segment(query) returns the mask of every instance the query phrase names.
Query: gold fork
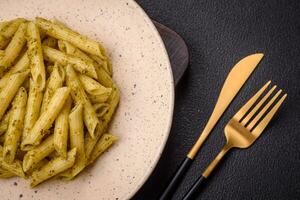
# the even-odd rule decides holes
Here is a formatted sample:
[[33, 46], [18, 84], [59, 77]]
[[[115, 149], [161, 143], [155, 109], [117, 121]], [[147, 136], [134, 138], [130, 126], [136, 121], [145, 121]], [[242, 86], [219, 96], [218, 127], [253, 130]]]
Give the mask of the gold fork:
[[[270, 100], [268, 100], [271, 95], [275, 90], [277, 86], [273, 86], [261, 99], [254, 107], [254, 105], [258, 100], [258, 99], [267, 88], [270, 85], [271, 81], [269, 81], [236, 113], [226, 126], [224, 130], [227, 141], [226, 143], [220, 152], [216, 157], [197, 180], [192, 187], [184, 197], [183, 200], [188, 200], [193, 199], [193, 196], [198, 189], [209, 176], [214, 169], [228, 151], [233, 148], [247, 148], [251, 146], [261, 134], [273, 117], [287, 96], [285, 93], [277, 102], [273, 107], [271, 107], [278, 98], [282, 92], [280, 89]], [[269, 112], [266, 114], [267, 110]]]

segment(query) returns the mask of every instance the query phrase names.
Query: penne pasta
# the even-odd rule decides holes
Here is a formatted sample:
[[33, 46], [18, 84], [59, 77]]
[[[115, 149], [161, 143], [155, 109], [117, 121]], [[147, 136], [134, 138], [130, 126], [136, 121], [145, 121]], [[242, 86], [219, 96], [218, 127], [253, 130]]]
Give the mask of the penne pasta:
[[9, 78], [12, 74], [23, 71], [29, 68], [29, 59], [27, 55], [27, 53], [25, 53], [16, 64], [15, 66], [11, 67], [11, 69], [6, 73], [5, 74], [0, 80], [0, 91], [7, 85]]
[[30, 170], [37, 164], [42, 160], [52, 153], [55, 150], [53, 140], [54, 137], [55, 136], [51, 135], [49, 137], [45, 139], [42, 143], [33, 149], [27, 152], [24, 157], [23, 162], [23, 168], [24, 172], [26, 172]]
[[0, 122], [0, 135], [2, 135], [7, 131], [8, 127], [10, 114], [10, 110], [8, 111], [7, 111], [3, 118]]
[[32, 187], [34, 187], [44, 181], [70, 168], [74, 165], [76, 157], [76, 148], [70, 150], [67, 155], [67, 158], [59, 157], [55, 158], [45, 165], [39, 170], [37, 170], [32, 173], [31, 186]]
[[97, 78], [97, 74], [94, 66], [93, 63], [91, 63], [87, 61], [71, 55], [68, 55], [58, 50], [51, 48], [52, 47], [43, 46], [43, 50], [44, 54], [46, 60], [53, 62], [56, 62], [62, 65], [66, 65], [69, 64], [73, 65], [76, 70], [77, 71], [83, 74], [85, 74], [92, 77], [93, 78]]
[[96, 41], [92, 40], [85, 36], [83, 36], [77, 33], [66, 27], [61, 23], [58, 24], [42, 18], [36, 18], [36, 23], [44, 30], [45, 30], [46, 34], [58, 39], [67, 41], [69, 42], [80, 49], [91, 54], [96, 55], [103, 57], [104, 48], [98, 43]]
[[8, 80], [10, 84], [7, 84], [0, 92], [0, 100], [1, 104], [0, 109], [0, 121], [8, 107], [20, 87], [23, 83], [26, 78], [27, 78], [29, 74], [29, 70], [25, 70], [27, 71], [19, 72], [18, 72], [10, 76]]
[[1, 157], [0, 159], [0, 167], [7, 170], [8, 171], [16, 175], [17, 176], [24, 178], [25, 178], [25, 175], [23, 171], [21, 162], [20, 160], [16, 160], [12, 163], [10, 164], [6, 162], [5, 163]]
[[[98, 73], [103, 73], [101, 72], [104, 71], [105, 71], [105, 75], [101, 75], [102, 79], [110, 81], [106, 76], [112, 76], [112, 67], [110, 63], [107, 59], [103, 61], [102, 60], [100, 57], [93, 55], [88, 55], [83, 52], [68, 42], [66, 41], [59, 40], [58, 42], [58, 46], [60, 50], [70, 55], [72, 55], [80, 58], [94, 64], [95, 69], [97, 74], [97, 81], [99, 78]], [[97, 72], [97, 69], [95, 68], [101, 68], [100, 72]]]
[[0, 58], [1, 60], [4, 55], [5, 55], [5, 51], [4, 50], [0, 50]]
[[29, 22], [27, 28], [27, 34], [28, 52], [28, 56], [30, 61], [30, 65], [32, 78], [35, 84], [38, 88], [38, 90], [43, 91], [45, 87], [46, 81], [46, 75], [43, 57], [43, 53], [41, 44], [41, 40], [40, 33], [38, 28], [33, 22]]
[[58, 43], [57, 39], [56, 39], [52, 37], [49, 36], [47, 37], [43, 40], [42, 45], [47, 46], [52, 48], [56, 48], [57, 47], [57, 43]]
[[13, 102], [12, 103], [12, 108], [10, 114], [8, 128], [6, 133], [5, 140], [3, 148], [3, 158], [6, 162], [11, 163], [14, 161], [21, 136], [23, 128], [23, 124], [25, 113], [27, 98], [27, 93], [25, 89], [26, 88], [21, 87], [15, 97]]
[[115, 87], [114, 86], [112, 94], [108, 100], [110, 108], [109, 109], [107, 113], [103, 115], [103, 123], [99, 124], [96, 131], [95, 138], [92, 138], [88, 135], [85, 136], [85, 150], [87, 159], [89, 159], [92, 152], [99, 139], [102, 135], [105, 130], [106, 130], [108, 125], [111, 120], [114, 113], [118, 105], [120, 99], [119, 90]]
[[54, 94], [49, 103], [48, 108], [45, 112], [42, 113], [28, 134], [26, 138], [22, 141], [22, 145], [26, 148], [30, 148], [39, 144], [46, 133], [47, 135], [47, 130], [49, 129], [56, 118], [62, 109], [66, 101], [69, 96], [70, 91], [67, 87], [63, 87], [58, 89], [57, 90]]
[[22, 150], [26, 150], [22, 144], [23, 144], [23, 142], [34, 125], [39, 117], [40, 111], [40, 107], [42, 102], [43, 94], [39, 89], [34, 83], [32, 79], [30, 79], [29, 89], [29, 93], [28, 98], [26, 112], [24, 122], [24, 128], [22, 136], [22, 140], [21, 147]]
[[103, 68], [110, 77], [112, 77], [112, 72], [113, 74], [112, 67], [112, 66], [108, 58], [107, 57], [104, 59], [100, 58], [99, 56], [93, 55], [89, 55], [97, 64]]
[[102, 154], [111, 146], [118, 140], [118, 137], [115, 136], [107, 133], [105, 134], [103, 134], [101, 138], [99, 140], [95, 146], [95, 147], [89, 159], [88, 164], [90, 164], [92, 163]]
[[16, 175], [11, 172], [0, 167], [0, 178], [1, 178], [5, 179], [10, 178], [15, 176]]
[[27, 20], [20, 18], [13, 20], [12, 21], [2, 25], [0, 32], [0, 49], [4, 49], [17, 30], [20, 25], [21, 24], [25, 22]]
[[98, 79], [97, 79], [101, 85], [105, 86], [103, 87], [112, 88], [114, 85], [114, 83], [112, 79], [104, 69], [98, 65], [95, 65], [95, 69], [97, 74]]
[[31, 167], [28, 171], [25, 172], [25, 174], [30, 176], [33, 172], [34, 171], [40, 170], [41, 168], [47, 164], [48, 164], [49, 160], [46, 158], [33, 165]]
[[43, 101], [42, 102], [41, 113], [45, 112], [50, 101], [55, 92], [58, 88], [62, 87], [65, 79], [65, 71], [60, 65], [56, 64], [53, 69], [52, 73], [51, 73], [47, 83], [46, 89], [44, 93]]
[[71, 97], [69, 97], [66, 102], [63, 109], [62, 110], [55, 121], [54, 134], [54, 146], [59, 155], [65, 158], [66, 158], [67, 154], [67, 145], [69, 133], [69, 115], [71, 108], [72, 104], [72, 100]]
[[108, 114], [109, 108], [110, 107], [108, 103], [95, 103], [97, 104], [93, 104], [93, 106], [97, 115], [98, 118], [102, 118], [107, 112]]
[[59, 40], [58, 43], [59, 50], [70, 55], [72, 55], [92, 63], [94, 62], [89, 56], [80, 50], [78, 49], [70, 43], [66, 41]]
[[61, 174], [62, 177], [69, 180], [73, 178], [78, 174], [85, 168], [86, 164], [86, 159], [84, 145], [84, 137], [83, 116], [83, 108], [82, 104], [77, 104], [72, 110], [69, 116], [70, 136], [70, 146], [71, 148], [75, 148], [77, 149], [77, 153], [75, 163], [69, 170], [64, 173]]
[[63, 23], [56, 20], [51, 21], [37, 17], [35, 22], [19, 18], [11, 21], [0, 22], [0, 180], [16, 176], [30, 178], [33, 187], [55, 176], [68, 180], [73, 179], [117, 141], [117, 137], [106, 132], [119, 102], [120, 94], [112, 78], [112, 67], [103, 47], [95, 41], [72, 30]]
[[96, 104], [101, 103], [99, 104], [106, 102], [109, 97], [110, 96], [106, 97], [108, 96], [99, 95], [101, 96], [88, 95], [88, 97], [92, 104]]
[[0, 22], [0, 33], [7, 28], [8, 28], [8, 26], [13, 22], [11, 21], [4, 21]]
[[84, 109], [84, 113], [83, 115], [85, 126], [86, 126], [91, 137], [94, 138], [95, 131], [97, 126], [99, 123], [99, 121], [96, 114], [94, 109], [87, 96], [78, 78], [76, 73], [71, 65], [67, 65], [66, 70], [66, 81], [67, 85], [71, 90], [71, 94], [74, 101], [78, 104], [83, 104]]
[[5, 54], [4, 55], [0, 61], [0, 73], [2, 73], [9, 67], [10, 67], [18, 56], [25, 44], [26, 43], [25, 34], [27, 26], [27, 24], [26, 23], [22, 23], [18, 28], [17, 32], [16, 32], [11, 41], [8, 45], [5, 50]]
[[3, 152], [3, 149], [0, 145], [0, 168], [4, 169], [16, 175], [17, 176], [24, 178], [25, 178], [25, 175], [23, 171], [21, 162], [20, 160], [16, 160], [12, 162], [14, 163], [8, 163], [4, 161], [2, 156]]
[[99, 97], [99, 102], [101, 98], [101, 100], [104, 100], [101, 102], [105, 102], [111, 94], [112, 89], [111, 88], [107, 88], [103, 86], [98, 82], [91, 78], [85, 75], [81, 75], [77, 76], [79, 77], [81, 83], [85, 90], [89, 95]]
[[[54, 68], [55, 62], [53, 66], [52, 64], [47, 65], [46, 71], [47, 71], [49, 77], [52, 72]], [[57, 65], [57, 64], [56, 63], [56, 65]]]

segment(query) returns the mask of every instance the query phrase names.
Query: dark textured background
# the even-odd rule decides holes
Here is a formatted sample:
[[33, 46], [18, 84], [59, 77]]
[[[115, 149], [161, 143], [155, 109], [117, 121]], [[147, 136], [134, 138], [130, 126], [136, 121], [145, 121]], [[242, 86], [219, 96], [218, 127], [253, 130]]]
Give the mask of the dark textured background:
[[218, 124], [208, 139], [177, 192], [174, 199], [180, 199], [190, 186], [221, 148], [225, 140], [222, 129], [228, 120], [249, 97], [269, 79], [284, 89], [289, 95], [287, 100], [277, 116], [259, 140], [250, 148], [246, 150], [233, 150], [210, 178], [209, 182], [198, 197], [200, 199], [222, 199], [226, 200], [243, 199], [276, 199], [281, 200], [300, 199], [300, 37], [300, 1], [296, 0], [269, 1], [255, 0], [205, 0], [137, 0], [150, 17], [172, 28], [184, 38], [188, 46], [191, 55], [189, 68], [176, 90], [176, 99], [173, 125], [167, 145], [157, 166], [150, 178], [133, 199], [138, 200], [149, 200], [156, 199], [171, 176], [203, 128], [212, 110], [224, 80], [231, 67], [242, 57], [257, 52], [265, 52], [265, 57]]

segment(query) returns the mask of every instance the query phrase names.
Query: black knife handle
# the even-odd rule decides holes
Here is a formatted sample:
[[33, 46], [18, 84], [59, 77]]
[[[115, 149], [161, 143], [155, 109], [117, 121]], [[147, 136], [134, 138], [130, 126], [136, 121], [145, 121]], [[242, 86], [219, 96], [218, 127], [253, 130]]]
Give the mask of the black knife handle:
[[178, 186], [185, 173], [186, 173], [191, 164], [193, 160], [187, 157], [186, 157], [184, 161], [182, 162], [180, 166], [175, 173], [172, 178], [168, 185], [160, 197], [159, 200], [170, 200]]
[[192, 187], [185, 195], [182, 200], [193, 200], [195, 199], [195, 195], [197, 192], [206, 181], [206, 178], [204, 176], [200, 176], [202, 177], [199, 177]]

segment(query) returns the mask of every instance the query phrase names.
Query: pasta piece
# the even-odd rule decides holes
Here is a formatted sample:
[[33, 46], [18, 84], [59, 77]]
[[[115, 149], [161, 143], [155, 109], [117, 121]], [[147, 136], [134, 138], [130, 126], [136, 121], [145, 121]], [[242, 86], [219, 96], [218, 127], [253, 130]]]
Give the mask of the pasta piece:
[[98, 79], [96, 80], [99, 80], [100, 84], [102, 84], [104, 87], [111, 88], [114, 86], [114, 83], [112, 79], [104, 69], [98, 65], [95, 65], [95, 69], [97, 74]]
[[20, 72], [25, 70], [29, 68], [29, 59], [27, 53], [25, 53], [16, 64], [15, 66], [14, 66], [6, 73], [5, 74], [0, 80], [0, 91], [7, 85], [9, 77], [13, 74], [17, 72]]
[[16, 160], [12, 163], [10, 164], [4, 161], [2, 156], [3, 152], [3, 149], [0, 145], [0, 167], [16, 175], [17, 176], [24, 178], [25, 178], [25, 175], [23, 171], [21, 162], [20, 160]]
[[10, 67], [18, 56], [26, 42], [25, 35], [27, 25], [24, 23], [20, 25], [17, 31], [10, 42], [5, 50], [5, 54], [3, 57], [0, 61], [0, 73], [2, 73], [9, 67]]
[[70, 55], [71, 55], [75, 56], [92, 63], [94, 62], [89, 56], [80, 50], [78, 49], [70, 43], [66, 41], [59, 40], [58, 43], [59, 50]]
[[54, 146], [59, 155], [65, 158], [66, 158], [67, 154], [67, 145], [69, 133], [69, 115], [72, 104], [72, 100], [71, 97], [69, 97], [66, 102], [63, 109], [62, 110], [55, 121], [54, 136]]
[[31, 169], [42, 160], [49, 155], [55, 150], [53, 140], [54, 136], [52, 135], [49, 136], [49, 137], [45, 139], [42, 143], [33, 149], [27, 152], [24, 157], [23, 162], [23, 170], [26, 172], [30, 170]]
[[0, 58], [1, 60], [4, 55], [5, 55], [5, 51], [4, 50], [0, 50]]
[[45, 112], [47, 107], [49, 104], [50, 100], [58, 88], [62, 87], [65, 79], [65, 71], [61, 66], [56, 64], [53, 69], [52, 74], [51, 72], [50, 76], [48, 80], [42, 103], [41, 112], [41, 113]]
[[19, 143], [20, 141], [23, 128], [23, 125], [25, 113], [27, 98], [27, 93], [25, 89], [26, 88], [21, 87], [15, 97], [13, 102], [12, 103], [12, 109], [10, 113], [9, 122], [8, 128], [6, 133], [5, 140], [3, 148], [3, 158], [6, 162], [11, 163], [14, 161]]
[[9, 77], [8, 82], [11, 84], [6, 84], [6, 86], [1, 90], [0, 95], [0, 100], [1, 104], [0, 109], [0, 120], [1, 120], [5, 112], [9, 106], [12, 100], [20, 87], [23, 83], [26, 78], [27, 78], [29, 74], [29, 70], [25, 70], [27, 71], [19, 72], [18, 72], [14, 74]]
[[111, 94], [112, 90], [111, 88], [106, 88], [100, 84], [100, 83], [89, 77], [85, 75], [80, 75], [78, 76], [85, 90], [88, 94], [92, 96], [96, 96], [100, 98], [98, 99], [104, 100], [101, 102], [105, 102]]
[[31, 175], [33, 172], [34, 171], [40, 170], [41, 168], [47, 164], [48, 164], [49, 160], [45, 158], [46, 159], [44, 159], [33, 165], [31, 167], [29, 170], [25, 172], [27, 175]]
[[70, 136], [70, 144], [71, 148], [76, 148], [77, 150], [76, 160], [74, 166], [73, 164], [72, 168], [65, 172], [65, 173], [61, 174], [62, 177], [64, 177], [69, 180], [73, 178], [78, 174], [84, 169], [86, 165], [86, 161], [84, 145], [84, 134], [83, 119], [82, 114], [83, 116], [83, 108], [82, 104], [77, 104], [72, 110], [69, 116]]
[[75, 32], [68, 28], [64, 26], [60, 23], [61, 24], [54, 23], [48, 20], [41, 18], [36, 18], [36, 22], [42, 29], [46, 31], [46, 34], [58, 39], [67, 41], [76, 46], [80, 49], [91, 54], [96, 55], [103, 57], [104, 48], [98, 43], [96, 41], [92, 40], [85, 36], [80, 35], [79, 33]]
[[70, 168], [74, 165], [76, 157], [76, 147], [68, 152], [67, 157], [66, 159], [62, 157], [58, 157], [53, 159], [54, 160], [49, 161], [49, 163], [44, 166], [39, 170], [33, 172], [32, 175], [31, 183], [31, 187], [34, 187], [44, 181]]
[[86, 126], [91, 137], [94, 138], [95, 130], [97, 126], [99, 123], [99, 121], [96, 114], [94, 109], [87, 96], [78, 78], [76, 73], [72, 67], [71, 65], [67, 65], [66, 70], [66, 77], [67, 86], [71, 89], [71, 93], [72, 97], [77, 104], [83, 104], [84, 108], [84, 112], [83, 116], [85, 125]]
[[4, 49], [9, 42], [9, 40], [2, 35], [0, 33], [0, 49]]
[[51, 22], [63, 27], [67, 28], [69, 28], [65, 25], [66, 24], [61, 21], [55, 18], [56, 19], [52, 19]]
[[30, 82], [28, 99], [25, 117], [24, 122], [24, 128], [22, 136], [22, 140], [21, 147], [22, 150], [26, 150], [26, 148], [22, 145], [29, 132], [32, 128], [36, 122], [39, 117], [40, 112], [40, 108], [43, 96], [43, 94], [34, 83], [32, 79], [30, 79]]
[[112, 93], [112, 94], [108, 101], [110, 106], [109, 110], [108, 111], [103, 117], [103, 123], [99, 124], [96, 131], [95, 138], [92, 138], [88, 135], [85, 136], [85, 150], [87, 159], [89, 159], [90, 156], [97, 142], [102, 135], [105, 130], [106, 130], [108, 125], [111, 120], [114, 113], [118, 105], [120, 97], [119, 95], [119, 91], [115, 86]]
[[27, 21], [23, 18], [18, 18], [11, 21], [5, 22], [4, 21], [4, 25], [3, 23], [2, 26], [0, 30], [0, 34], [4, 36], [4, 37], [10, 39], [8, 38], [12, 38], [15, 33], [20, 25], [21, 24]]
[[1, 32], [7, 28], [8, 28], [8, 26], [13, 22], [11, 21], [4, 21], [0, 22], [0, 35], [1, 33]]
[[4, 169], [0, 167], [0, 178], [1, 178], [5, 179], [10, 178], [15, 176], [16, 175], [12, 173], [7, 170]]
[[88, 164], [90, 164], [92, 163], [102, 154], [111, 146], [118, 140], [118, 137], [115, 136], [107, 133], [105, 134], [103, 134], [103, 135], [99, 140], [95, 146], [95, 147], [92, 153], [88, 162]]
[[30, 65], [32, 78], [34, 82], [38, 88], [38, 90], [43, 91], [45, 87], [46, 81], [46, 75], [44, 63], [43, 58], [43, 53], [41, 43], [40, 33], [38, 28], [33, 22], [29, 22], [28, 26], [27, 27], [27, 32], [28, 52], [28, 56], [30, 60]]
[[56, 48], [57, 46], [57, 41], [58, 43], [57, 39], [56, 39], [52, 37], [49, 36], [45, 38], [42, 43], [45, 47], [46, 46], [53, 48]]
[[102, 118], [109, 110], [109, 104], [107, 103], [95, 103], [97, 104], [93, 104], [93, 106], [97, 115], [98, 118]]
[[[112, 76], [112, 67], [109, 61], [107, 60], [101, 61], [103, 60], [99, 57], [94, 55], [88, 55], [83, 52], [68, 42], [66, 41], [59, 40], [58, 42], [58, 46], [60, 50], [70, 55], [72, 55], [80, 58], [94, 64], [95, 69], [97, 74], [97, 80], [99, 80], [99, 76], [98, 73], [102, 73], [105, 71], [105, 73], [104, 75], [100, 75], [100, 78], [106, 82], [109, 82], [109, 85], [112, 85], [112, 80], [110, 80], [110, 78]], [[96, 68], [100, 68], [102, 69], [98, 72]], [[111, 76], [109, 77], [106, 76]]]
[[47, 65], [47, 66], [46, 70], [49, 76], [50, 76], [50, 75], [52, 72], [54, 68], [54, 65], [58, 65], [57, 64], [56, 62], [53, 66], [52, 64]]
[[109, 97], [110, 96], [106, 97], [108, 96], [99, 95], [101, 96], [88, 95], [89, 100], [94, 104], [102, 103], [106, 102]]
[[63, 87], [58, 89], [57, 89], [50, 101], [48, 108], [45, 112], [42, 113], [28, 134], [26, 138], [22, 141], [22, 145], [26, 148], [30, 148], [39, 144], [40, 144], [41, 141], [45, 134], [47, 134], [47, 130], [49, 129], [56, 118], [62, 109], [66, 101], [69, 96], [70, 91], [67, 87]]
[[112, 66], [108, 58], [106, 56], [106, 58], [102, 60], [99, 56], [91, 55], [89, 56], [99, 65], [103, 68], [110, 77], [112, 77], [113, 72], [112, 70]]
[[25, 22], [26, 20], [21, 18], [17, 18], [19, 19], [12, 20], [9, 24], [2, 27], [0, 31], [0, 49], [1, 49], [5, 48], [8, 43], [15, 33], [20, 25], [21, 24]]
[[87, 74], [87, 75], [92, 77], [93, 78], [97, 78], [97, 74], [94, 65], [86, 60], [81, 59], [77, 57], [70, 55], [68, 55], [58, 50], [51, 48], [52, 47], [43, 46], [43, 50], [44, 54], [46, 60], [53, 62], [56, 62], [62, 65], [72, 64], [76, 70], [77, 71], [83, 74]]
[[8, 128], [10, 114], [10, 110], [8, 111], [7, 111], [2, 120], [0, 123], [0, 135], [4, 134], [6, 132]]
[[0, 160], [0, 167], [1, 167], [14, 174], [17, 176], [24, 178], [25, 178], [25, 175], [23, 171], [21, 162], [20, 160], [16, 160], [12, 163], [10, 164], [6, 162], [5, 163], [1, 157]]

